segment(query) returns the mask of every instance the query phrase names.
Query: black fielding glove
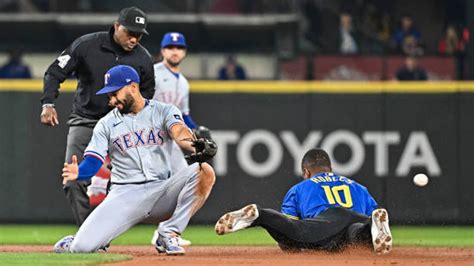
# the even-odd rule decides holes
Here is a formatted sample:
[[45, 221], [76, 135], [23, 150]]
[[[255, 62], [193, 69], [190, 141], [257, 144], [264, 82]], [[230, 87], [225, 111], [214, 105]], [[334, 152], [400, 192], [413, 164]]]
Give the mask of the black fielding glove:
[[196, 152], [185, 156], [188, 163], [196, 163], [194, 162], [202, 163], [207, 161], [213, 158], [217, 152], [218, 147], [217, 146], [217, 145], [213, 140], [209, 139], [199, 138], [201, 139], [194, 140], [192, 146], [196, 148]]
[[207, 139], [212, 139], [210, 129], [204, 126], [198, 126], [198, 127], [192, 130], [195, 135], [197, 139], [202, 139], [200, 138]]

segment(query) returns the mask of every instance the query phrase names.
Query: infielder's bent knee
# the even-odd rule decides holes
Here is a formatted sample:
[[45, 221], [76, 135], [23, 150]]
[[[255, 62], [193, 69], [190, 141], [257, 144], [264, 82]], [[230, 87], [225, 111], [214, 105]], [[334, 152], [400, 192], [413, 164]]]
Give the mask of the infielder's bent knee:
[[96, 252], [99, 248], [99, 247], [92, 245], [91, 241], [88, 243], [87, 243], [83, 241], [77, 241], [77, 237], [71, 244], [70, 248], [70, 252], [73, 253], [92, 253]]
[[215, 182], [216, 177], [213, 168], [207, 163], [202, 163], [200, 168], [199, 177], [199, 191], [203, 194], [207, 194], [212, 188]]
[[199, 175], [201, 179], [202, 177], [203, 182], [204, 182], [209, 185], [207, 186], [212, 186], [215, 182], [216, 177], [213, 168], [207, 163], [202, 163], [201, 165], [201, 169]]

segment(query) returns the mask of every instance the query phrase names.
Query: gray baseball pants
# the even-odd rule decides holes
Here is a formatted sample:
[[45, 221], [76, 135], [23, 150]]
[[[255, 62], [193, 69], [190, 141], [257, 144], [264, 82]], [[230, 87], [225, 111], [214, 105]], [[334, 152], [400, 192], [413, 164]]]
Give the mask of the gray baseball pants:
[[[89, 203], [89, 198], [87, 194], [87, 188], [91, 182], [89, 181], [74, 181], [72, 182], [68, 182], [62, 187], [65, 193], [72, 211], [75, 221], [78, 226], [81, 226], [92, 210]], [[78, 162], [82, 161], [84, 151], [90, 141], [93, 131], [93, 127], [81, 126], [70, 126], [67, 138], [66, 155], [65, 161], [71, 164], [71, 159], [72, 155], [76, 155], [78, 159]]]
[[157, 224], [161, 222], [159, 231], [160, 235], [168, 236], [174, 233], [181, 234], [184, 230], [195, 211], [195, 202], [200, 200], [196, 192], [199, 181], [199, 164], [195, 163], [182, 169], [166, 180], [161, 180], [140, 184], [112, 184], [110, 192], [104, 201], [92, 212], [79, 229], [70, 247], [70, 252], [84, 253], [93, 252], [105, 246], [134, 225], [141, 222], [145, 222]]

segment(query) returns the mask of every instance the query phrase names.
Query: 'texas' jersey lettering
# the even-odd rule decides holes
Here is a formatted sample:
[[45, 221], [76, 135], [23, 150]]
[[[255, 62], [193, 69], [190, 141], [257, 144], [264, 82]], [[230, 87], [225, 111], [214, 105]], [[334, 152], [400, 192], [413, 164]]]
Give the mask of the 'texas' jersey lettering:
[[171, 140], [170, 131], [175, 124], [183, 124], [181, 113], [175, 106], [159, 102], [151, 99], [138, 114], [121, 114], [118, 109], [114, 109], [105, 116], [101, 118], [95, 127], [93, 135], [84, 155], [95, 155], [103, 159], [107, 156], [110, 156], [112, 165], [112, 174], [111, 178], [112, 182], [119, 183], [141, 182], [151, 180], [164, 180], [169, 178], [171, 170], [170, 164], [171, 150], [173, 143]]
[[163, 145], [165, 138], [165, 133], [158, 129], [150, 128], [148, 129], [142, 129], [124, 134], [112, 140], [113, 146], [122, 153], [125, 153], [128, 149], [136, 147], [144, 146], [157, 145]]

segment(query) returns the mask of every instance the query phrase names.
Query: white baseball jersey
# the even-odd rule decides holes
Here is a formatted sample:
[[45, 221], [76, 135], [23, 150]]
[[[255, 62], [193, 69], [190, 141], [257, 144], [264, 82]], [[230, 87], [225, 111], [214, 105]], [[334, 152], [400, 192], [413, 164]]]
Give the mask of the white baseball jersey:
[[121, 114], [117, 108], [113, 109], [107, 115], [100, 119], [94, 129], [92, 138], [83, 155], [94, 156], [103, 161], [107, 155], [111, 157], [112, 170], [111, 181], [114, 183], [130, 183], [168, 179], [171, 175], [171, 167], [170, 156], [171, 146], [173, 142], [169, 134], [170, 128], [177, 123], [184, 123], [181, 116], [181, 113], [175, 106], [152, 100], [148, 101], [143, 110], [136, 114]]
[[172, 104], [179, 108], [183, 115], [188, 115], [190, 111], [189, 106], [189, 84], [186, 78], [179, 72], [178, 77], [169, 69], [168, 69], [164, 63], [158, 63], [154, 65], [155, 79], [155, 93], [153, 99], [162, 102]]

